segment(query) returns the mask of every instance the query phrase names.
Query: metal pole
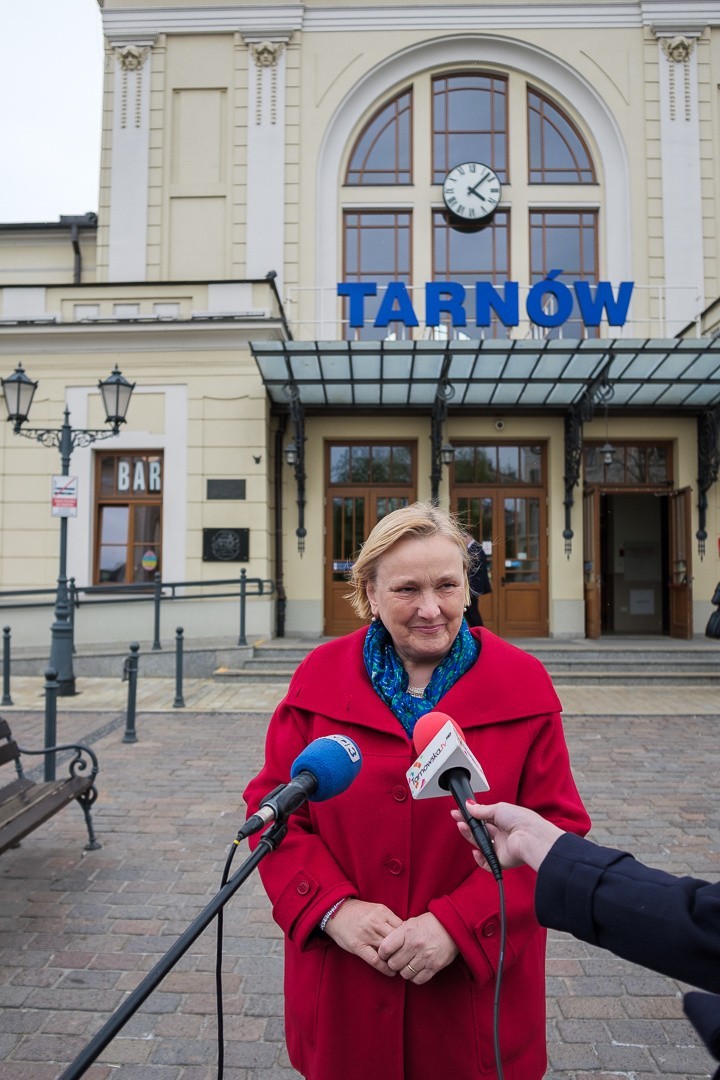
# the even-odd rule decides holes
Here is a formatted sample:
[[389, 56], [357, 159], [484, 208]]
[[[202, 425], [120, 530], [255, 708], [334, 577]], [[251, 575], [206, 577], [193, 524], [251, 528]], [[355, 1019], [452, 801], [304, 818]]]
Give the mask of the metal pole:
[[238, 641], [238, 646], [243, 646], [247, 645], [245, 626], [246, 614], [246, 597], [247, 581], [246, 583], [247, 571], [243, 566], [240, 575], [240, 633]]
[[76, 651], [74, 639], [74, 625], [75, 617], [76, 595], [76, 585], [75, 578], [71, 577], [69, 580], [69, 613], [71, 628], [72, 653], [76, 655]]
[[[45, 747], [52, 747], [57, 745], [56, 727], [57, 713], [57, 699], [59, 688], [56, 670], [49, 666], [45, 673]], [[45, 782], [53, 782], [56, 778], [56, 763], [55, 754], [45, 754], [44, 776]]]
[[152, 646], [153, 651], [162, 650], [160, 639], [160, 614], [161, 592], [162, 585], [160, 571], [154, 572], [154, 638]]
[[3, 692], [1, 704], [11, 706], [13, 703], [10, 692], [10, 638], [11, 630], [9, 626], [3, 627]]
[[124, 674], [128, 682], [128, 697], [125, 732], [122, 741], [124, 743], [134, 743], [138, 741], [135, 728], [136, 712], [136, 697], [139, 657], [139, 644], [135, 642], [130, 644], [130, 654], [125, 661]]
[[177, 708], [185, 706], [183, 695], [183, 628], [179, 626], [176, 630], [176, 688], [175, 699], [173, 703], [173, 707]]
[[[76, 692], [72, 658], [73, 630], [71, 625], [67, 583], [67, 517], [62, 516], [60, 520], [60, 551], [55, 610], [55, 620], [51, 628], [51, 647], [49, 666], [57, 672], [58, 692], [59, 696], [72, 696]], [[64, 413], [64, 422], [60, 431], [59, 449], [61, 456], [61, 476], [68, 476], [72, 449], [72, 431], [69, 420], [69, 410], [66, 406]]]

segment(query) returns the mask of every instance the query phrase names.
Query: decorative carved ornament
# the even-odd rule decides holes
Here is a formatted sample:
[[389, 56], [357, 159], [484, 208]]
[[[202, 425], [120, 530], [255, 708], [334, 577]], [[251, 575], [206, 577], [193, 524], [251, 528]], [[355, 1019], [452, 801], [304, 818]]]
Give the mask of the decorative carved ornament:
[[669, 65], [669, 89], [670, 119], [674, 121], [677, 117], [677, 100], [675, 70], [678, 65], [682, 65], [683, 73], [684, 119], [690, 121], [691, 115], [690, 58], [695, 45], [695, 40], [681, 35], [670, 37], [660, 37], [660, 45]]
[[132, 73], [135, 80], [134, 128], [140, 128], [142, 121], [142, 69], [146, 59], [150, 52], [150, 46], [142, 46], [131, 44], [115, 47], [113, 51], [116, 56], [122, 72], [120, 103], [120, 127], [124, 129], [128, 127], [128, 73]]
[[249, 46], [256, 66], [256, 97], [255, 122], [257, 126], [261, 125], [263, 109], [263, 69], [270, 69], [270, 122], [274, 125], [277, 121], [277, 76], [278, 60], [285, 47], [285, 42], [273, 42], [269, 40], [264, 40], [260, 42], [250, 42]]

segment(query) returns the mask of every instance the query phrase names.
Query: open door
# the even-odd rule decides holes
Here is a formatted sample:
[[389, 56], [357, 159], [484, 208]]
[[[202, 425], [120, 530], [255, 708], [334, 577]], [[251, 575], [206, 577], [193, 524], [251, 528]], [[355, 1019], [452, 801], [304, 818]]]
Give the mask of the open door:
[[600, 539], [600, 493], [598, 488], [589, 488], [583, 492], [583, 570], [585, 617], [585, 636], [590, 639], [598, 639], [601, 634], [601, 562]]
[[669, 494], [668, 498], [669, 552], [668, 584], [669, 598], [669, 633], [672, 638], [690, 639], [693, 633], [692, 618], [691, 527], [691, 489], [688, 487]]

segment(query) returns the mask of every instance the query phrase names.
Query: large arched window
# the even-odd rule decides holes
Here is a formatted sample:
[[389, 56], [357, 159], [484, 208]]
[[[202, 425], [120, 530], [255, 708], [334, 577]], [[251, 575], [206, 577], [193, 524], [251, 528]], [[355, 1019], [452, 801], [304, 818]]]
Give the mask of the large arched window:
[[[582, 132], [580, 119], [517, 71], [456, 70], [421, 74], [373, 111], [349, 148], [345, 170], [346, 206], [342, 208], [344, 281], [373, 282], [378, 292], [364, 299], [364, 327], [349, 327], [348, 308], [343, 310], [344, 332], [349, 337], [446, 336], [449, 327], [425, 328], [425, 282], [453, 282], [465, 288], [466, 337], [503, 334], [598, 335], [598, 328], [584, 328], [577, 310], [564, 326], [543, 329], [530, 324], [523, 304], [532, 285], [558, 269], [571, 281], [598, 281], [601, 256], [598, 245], [601, 198], [592, 152], [592, 136]], [[496, 172], [502, 184], [500, 204], [492, 214], [476, 223], [458, 222], [443, 205], [442, 183], [449, 170], [466, 161], [485, 163]], [[501, 292], [509, 279], [520, 283], [520, 326], [507, 329], [494, 317], [476, 320], [474, 282], [488, 282]], [[401, 319], [376, 326], [372, 325], [389, 282], [400, 281], [407, 286], [419, 324], [414, 328]], [[357, 187], [363, 187], [363, 205], [359, 207]]]

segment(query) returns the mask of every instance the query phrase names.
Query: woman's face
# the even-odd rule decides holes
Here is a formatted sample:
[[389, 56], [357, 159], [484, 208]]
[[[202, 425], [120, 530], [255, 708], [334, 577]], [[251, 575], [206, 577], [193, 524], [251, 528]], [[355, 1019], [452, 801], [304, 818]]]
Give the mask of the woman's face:
[[465, 575], [461, 552], [452, 540], [440, 533], [427, 538], [410, 538], [396, 542], [379, 560], [376, 579], [367, 585], [367, 594], [373, 614], [379, 617], [390, 634], [400, 658], [416, 664], [426, 662], [439, 663], [449, 651], [462, 623], [465, 604]]

